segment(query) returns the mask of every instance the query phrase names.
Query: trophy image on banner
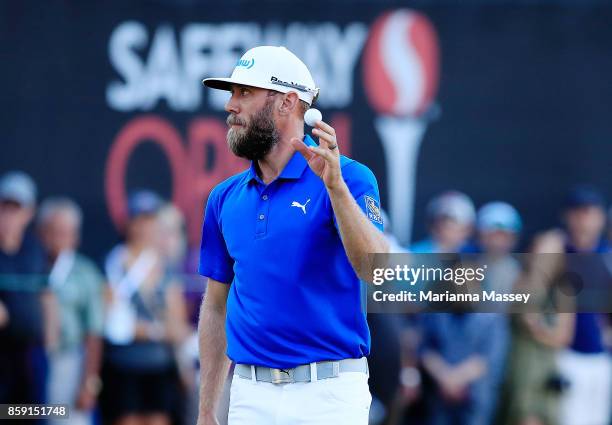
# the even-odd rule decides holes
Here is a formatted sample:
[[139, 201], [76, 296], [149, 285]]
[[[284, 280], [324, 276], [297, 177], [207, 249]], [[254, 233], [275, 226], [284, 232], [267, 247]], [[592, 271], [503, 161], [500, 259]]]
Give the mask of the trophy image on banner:
[[410, 243], [414, 206], [416, 167], [420, 144], [434, 109], [432, 104], [436, 94], [438, 85], [439, 59], [438, 42], [434, 27], [424, 15], [408, 9], [399, 9], [383, 14], [373, 23], [365, 49], [363, 60], [363, 77], [366, 95], [371, 106], [376, 111], [375, 128], [382, 142], [387, 168], [387, 178], [389, 193], [389, 212], [396, 237], [403, 244]]

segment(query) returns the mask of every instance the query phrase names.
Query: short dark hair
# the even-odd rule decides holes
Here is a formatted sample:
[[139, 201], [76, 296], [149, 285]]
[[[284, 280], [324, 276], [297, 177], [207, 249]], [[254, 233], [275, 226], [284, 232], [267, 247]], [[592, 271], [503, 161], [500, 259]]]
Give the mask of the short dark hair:
[[310, 105], [306, 102], [302, 100], [300, 100], [299, 103], [300, 103], [301, 111], [302, 116], [304, 116], [306, 112], [310, 109]]

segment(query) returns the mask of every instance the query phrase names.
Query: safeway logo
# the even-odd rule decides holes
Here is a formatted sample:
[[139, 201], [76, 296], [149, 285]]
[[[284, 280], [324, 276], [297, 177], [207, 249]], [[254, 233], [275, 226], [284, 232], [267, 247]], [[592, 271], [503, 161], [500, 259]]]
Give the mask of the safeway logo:
[[371, 28], [363, 57], [363, 76], [364, 86], [369, 103], [379, 115], [403, 117], [410, 116], [417, 117], [425, 113], [434, 100], [438, 87], [439, 65], [439, 47], [435, 28], [426, 15], [409, 9], [398, 9], [383, 14], [375, 21]]
[[234, 69], [246, 70], [254, 67], [255, 61], [251, 58], [241, 58], [242, 53], [257, 45], [284, 45], [306, 63], [322, 93], [317, 102], [319, 107], [341, 109], [351, 105], [353, 100], [354, 74], [369, 29], [364, 22], [350, 22], [343, 24], [332, 22], [289, 22], [280, 26], [275, 22], [223, 22], [219, 23], [189, 22], [181, 26], [162, 24], [153, 28], [140, 21], [129, 20], [118, 24], [111, 32], [108, 45], [109, 61], [114, 73], [106, 88], [106, 101], [111, 110], [123, 112], [154, 111], [162, 104], [174, 112], [195, 112], [201, 109], [223, 111], [227, 98], [227, 91], [207, 90], [201, 84], [202, 79], [212, 76], [229, 76]]

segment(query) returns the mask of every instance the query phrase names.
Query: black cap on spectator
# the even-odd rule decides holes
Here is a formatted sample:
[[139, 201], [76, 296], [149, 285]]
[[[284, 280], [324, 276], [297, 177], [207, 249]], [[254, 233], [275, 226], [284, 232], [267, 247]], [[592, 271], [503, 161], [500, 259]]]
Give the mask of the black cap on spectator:
[[603, 209], [605, 208], [605, 201], [604, 197], [600, 191], [593, 187], [588, 185], [583, 185], [579, 186], [576, 186], [570, 189], [566, 196], [564, 204], [564, 209], [571, 209], [592, 206], [599, 207]]
[[162, 199], [154, 192], [147, 190], [139, 190], [131, 193], [128, 200], [128, 210], [129, 218], [132, 219], [138, 216], [156, 214], [163, 205]]

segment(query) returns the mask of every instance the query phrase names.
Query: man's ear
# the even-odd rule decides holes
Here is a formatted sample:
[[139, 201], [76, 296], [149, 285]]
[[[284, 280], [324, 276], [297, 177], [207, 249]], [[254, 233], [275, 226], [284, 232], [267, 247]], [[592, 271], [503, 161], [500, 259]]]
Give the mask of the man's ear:
[[282, 101], [278, 109], [280, 115], [290, 115], [298, 106], [299, 102], [299, 98], [296, 92], [287, 92], [282, 97]]

